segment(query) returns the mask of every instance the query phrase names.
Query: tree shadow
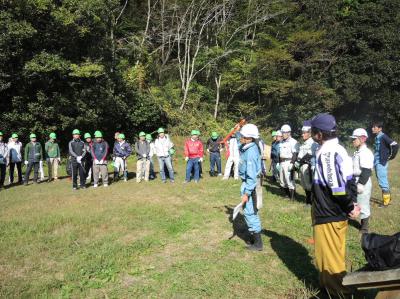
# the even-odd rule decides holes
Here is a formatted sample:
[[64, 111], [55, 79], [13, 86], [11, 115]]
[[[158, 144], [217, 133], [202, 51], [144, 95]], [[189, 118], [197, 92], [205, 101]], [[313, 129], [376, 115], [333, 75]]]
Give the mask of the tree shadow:
[[319, 287], [317, 279], [318, 277], [318, 273], [313, 263], [308, 251], [305, 247], [288, 236], [282, 235], [276, 232], [264, 229], [262, 232], [264, 235], [270, 238], [270, 243], [272, 248], [280, 259], [286, 266], [297, 278], [299, 280], [304, 282], [306, 287], [315, 289]]

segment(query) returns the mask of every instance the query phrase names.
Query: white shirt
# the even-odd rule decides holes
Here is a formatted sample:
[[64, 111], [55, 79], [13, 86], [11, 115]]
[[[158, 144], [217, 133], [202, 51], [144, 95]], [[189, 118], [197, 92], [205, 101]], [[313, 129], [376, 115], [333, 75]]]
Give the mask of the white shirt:
[[298, 158], [300, 159], [307, 155], [307, 154], [312, 155], [313, 155], [313, 149], [312, 151], [313, 146], [315, 143], [313, 139], [311, 138], [310, 138], [306, 140], [299, 146], [299, 153]]
[[229, 158], [227, 159], [239, 160], [240, 157], [239, 150], [238, 142], [236, 138], [231, 138], [229, 141]]
[[366, 145], [367, 144], [362, 144], [358, 150], [354, 152], [353, 159], [353, 172], [355, 176], [360, 176], [361, 172], [361, 168], [372, 169], [374, 165], [374, 156], [372, 152]]
[[280, 158], [285, 159], [291, 159], [294, 153], [298, 152], [297, 147], [297, 142], [294, 138], [290, 137], [285, 140], [282, 140], [280, 143]]
[[150, 149], [149, 156], [150, 158], [154, 156], [155, 152], [155, 146], [154, 142], [150, 142]]
[[165, 136], [162, 138], [158, 137], [155, 141], [154, 146], [155, 150], [155, 154], [159, 157], [165, 157], [169, 156], [169, 150], [174, 146], [173, 144], [167, 136]]

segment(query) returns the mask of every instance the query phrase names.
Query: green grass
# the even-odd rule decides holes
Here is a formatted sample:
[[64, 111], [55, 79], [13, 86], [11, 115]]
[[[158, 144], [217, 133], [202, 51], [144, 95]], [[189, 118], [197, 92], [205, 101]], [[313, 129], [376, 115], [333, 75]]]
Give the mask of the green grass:
[[[305, 241], [312, 236], [310, 213], [300, 202], [289, 202], [282, 199], [275, 186], [267, 185], [264, 195], [265, 206], [260, 212], [265, 234], [263, 238], [265, 248], [263, 252], [247, 252], [240, 236], [243, 231], [243, 218], [233, 224], [240, 235], [232, 237], [233, 225], [229, 220], [230, 209], [239, 202], [239, 191], [240, 183], [232, 180], [226, 181], [208, 177], [208, 161], [204, 167], [204, 179], [198, 184], [184, 185], [184, 164], [181, 158], [174, 163], [178, 173], [175, 184], [161, 184], [160, 180], [138, 184], [133, 180], [111, 184], [109, 188], [92, 188], [73, 192], [70, 180], [64, 179], [55, 183], [13, 187], [0, 192], [0, 296], [6, 298], [100, 298], [172, 297], [187, 298], [211, 297], [268, 298], [309, 298], [317, 293], [317, 273], [313, 264], [313, 247]], [[371, 226], [372, 231], [385, 234], [393, 234], [400, 229], [399, 177], [395, 175], [400, 169], [398, 160], [390, 164], [390, 175], [394, 200], [388, 209], [379, 209], [373, 202]], [[348, 270], [360, 268], [365, 262], [360, 245], [360, 234], [354, 227], [350, 227], [347, 246]], [[374, 178], [374, 198], [381, 198]], [[135, 162], [131, 161], [129, 169], [133, 171]], [[300, 198], [304, 194], [299, 186]], [[373, 293], [365, 293], [367, 299]]]

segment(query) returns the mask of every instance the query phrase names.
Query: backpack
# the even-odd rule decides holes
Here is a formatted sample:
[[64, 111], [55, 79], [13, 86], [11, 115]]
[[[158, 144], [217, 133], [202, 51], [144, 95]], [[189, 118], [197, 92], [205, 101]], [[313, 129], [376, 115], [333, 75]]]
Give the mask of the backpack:
[[361, 244], [365, 254], [365, 257], [368, 263], [368, 267], [372, 270], [380, 271], [390, 269], [400, 268], [400, 232], [392, 236], [380, 235], [373, 233], [366, 233], [362, 235]]

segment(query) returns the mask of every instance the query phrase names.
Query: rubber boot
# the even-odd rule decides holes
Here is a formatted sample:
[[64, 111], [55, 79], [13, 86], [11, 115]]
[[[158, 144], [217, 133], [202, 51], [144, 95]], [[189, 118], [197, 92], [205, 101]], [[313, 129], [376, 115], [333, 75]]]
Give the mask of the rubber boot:
[[248, 239], [245, 240], [246, 244], [251, 246], [252, 245], [254, 244], [254, 235], [255, 234], [251, 233], [248, 235]]
[[384, 206], [388, 206], [391, 201], [391, 194], [389, 193], [384, 193], [382, 194], [383, 200], [383, 204]]
[[123, 176], [125, 182], [127, 182], [128, 178], [128, 171], [124, 171]]
[[290, 200], [294, 201], [295, 199], [295, 190], [293, 189], [289, 189], [289, 196]]
[[290, 192], [289, 188], [284, 188], [284, 191], [286, 196], [284, 197], [290, 198]]
[[368, 233], [369, 227], [369, 217], [368, 217], [364, 219], [361, 219], [361, 225], [360, 232], [361, 234]]
[[263, 245], [261, 235], [260, 233], [254, 233], [254, 241], [253, 245], [248, 246], [247, 249], [251, 250], [252, 251], [262, 251], [263, 249]]
[[113, 179], [114, 182], [117, 182], [118, 180], [118, 176], [119, 176], [118, 172], [114, 172]]

